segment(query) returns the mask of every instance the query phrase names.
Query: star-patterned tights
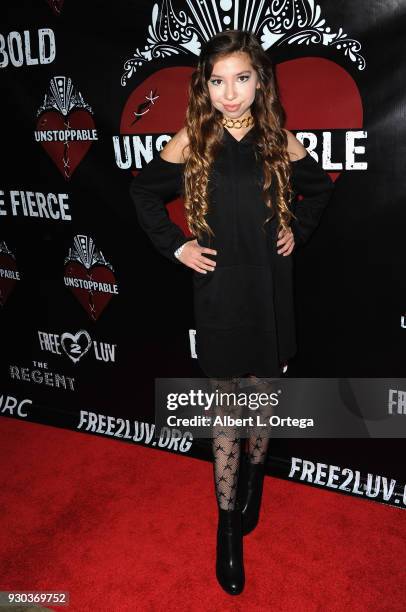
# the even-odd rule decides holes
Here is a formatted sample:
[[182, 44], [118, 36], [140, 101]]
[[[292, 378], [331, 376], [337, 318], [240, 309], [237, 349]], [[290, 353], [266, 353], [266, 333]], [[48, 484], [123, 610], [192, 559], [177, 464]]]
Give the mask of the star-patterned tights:
[[[241, 441], [239, 429], [231, 426], [213, 425], [212, 451], [214, 460], [213, 465], [216, 499], [220, 509], [233, 510], [235, 506], [241, 455]], [[224, 393], [221, 405], [215, 405], [213, 417], [229, 415], [235, 418], [242, 417], [242, 408], [231, 401], [227, 401], [227, 394], [233, 394], [237, 395], [242, 392], [271, 393], [275, 390], [273, 383], [275, 379], [259, 378], [252, 376], [248, 380], [249, 384], [240, 386], [243, 379], [237, 378], [209, 378], [212, 392], [216, 390], [220, 393]], [[263, 428], [252, 427], [247, 442], [248, 459], [252, 463], [264, 463], [266, 458], [269, 445], [269, 433], [264, 435]], [[258, 411], [264, 420], [272, 414], [272, 408], [268, 406], [261, 406]]]
[[[269, 429], [266, 429], [267, 434], [264, 434], [263, 428], [259, 427], [258, 428], [252, 427], [248, 441], [247, 448], [249, 461], [256, 464], [265, 462], [269, 445], [269, 437], [270, 433]], [[269, 378], [259, 378], [251, 375], [249, 379], [249, 386], [244, 389], [245, 392], [265, 393], [270, 394], [275, 391], [275, 379]], [[263, 421], [267, 420], [272, 414], [272, 407], [268, 405], [262, 405], [256, 410], [256, 414], [260, 415]]]
[[[219, 508], [227, 510], [233, 510], [235, 506], [241, 451], [241, 443], [237, 428], [231, 426], [213, 425], [213, 436], [212, 441], [214, 482], [217, 501]], [[223, 393], [221, 405], [216, 405], [212, 414], [213, 419], [217, 416], [221, 416], [223, 421], [224, 416], [229, 415], [235, 418], [239, 417], [242, 409], [231, 401], [227, 401], [227, 394], [238, 394], [238, 378], [218, 378], [210, 380], [212, 392]]]

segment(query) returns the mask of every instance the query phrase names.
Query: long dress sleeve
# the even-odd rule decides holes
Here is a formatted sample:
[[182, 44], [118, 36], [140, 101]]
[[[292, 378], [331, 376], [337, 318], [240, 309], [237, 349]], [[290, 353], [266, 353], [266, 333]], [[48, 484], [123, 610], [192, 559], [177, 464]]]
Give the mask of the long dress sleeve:
[[319, 223], [322, 214], [330, 199], [335, 184], [317, 161], [308, 152], [304, 157], [291, 163], [292, 169], [292, 175], [291, 182], [295, 195], [299, 194], [303, 195], [303, 199], [299, 200], [295, 197], [291, 208], [292, 212], [296, 215], [297, 219], [292, 219], [291, 224], [291, 228], [294, 235], [296, 246], [300, 246], [306, 243], [313, 232]]
[[181, 264], [180, 260], [176, 258], [174, 254], [178, 247], [194, 237], [186, 237], [180, 227], [170, 219], [165, 204], [170, 201], [182, 195], [183, 187], [183, 172], [184, 164], [166, 161], [158, 153], [132, 180], [130, 186], [130, 195], [135, 206], [138, 221], [142, 229], [146, 232], [156, 249], [174, 263]]

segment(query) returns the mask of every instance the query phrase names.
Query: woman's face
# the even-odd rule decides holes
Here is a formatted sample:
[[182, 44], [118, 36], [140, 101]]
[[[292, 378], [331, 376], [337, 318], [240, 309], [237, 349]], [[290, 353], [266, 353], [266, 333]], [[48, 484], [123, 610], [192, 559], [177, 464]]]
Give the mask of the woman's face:
[[253, 69], [248, 54], [244, 52], [237, 52], [220, 59], [214, 64], [211, 76], [207, 84], [212, 105], [227, 117], [234, 119], [238, 119], [246, 114], [254, 100], [256, 91], [260, 87], [257, 72]]

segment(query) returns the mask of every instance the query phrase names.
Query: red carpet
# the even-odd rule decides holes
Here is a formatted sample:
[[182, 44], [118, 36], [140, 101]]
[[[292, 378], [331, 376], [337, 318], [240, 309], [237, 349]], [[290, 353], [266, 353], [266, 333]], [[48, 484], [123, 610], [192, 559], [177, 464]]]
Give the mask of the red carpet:
[[256, 531], [244, 539], [246, 587], [240, 596], [227, 596], [217, 584], [214, 572], [216, 512], [211, 463], [122, 442], [1, 417], [0, 422], [1, 493], [0, 590], [64, 590], [70, 592], [71, 606], [63, 607], [47, 606], [55, 610], [92, 611], [243, 611], [256, 610], [321, 612], [328, 611], [404, 611], [406, 599], [405, 562], [406, 512], [376, 503], [273, 478], [266, 477], [262, 519]]

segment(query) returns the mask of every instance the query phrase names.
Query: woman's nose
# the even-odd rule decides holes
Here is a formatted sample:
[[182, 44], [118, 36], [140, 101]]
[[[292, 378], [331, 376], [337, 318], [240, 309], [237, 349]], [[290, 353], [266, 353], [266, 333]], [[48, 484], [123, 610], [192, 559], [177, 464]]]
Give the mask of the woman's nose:
[[235, 93], [233, 85], [226, 85], [225, 96], [226, 99], [229, 100], [233, 100], [235, 97]]

